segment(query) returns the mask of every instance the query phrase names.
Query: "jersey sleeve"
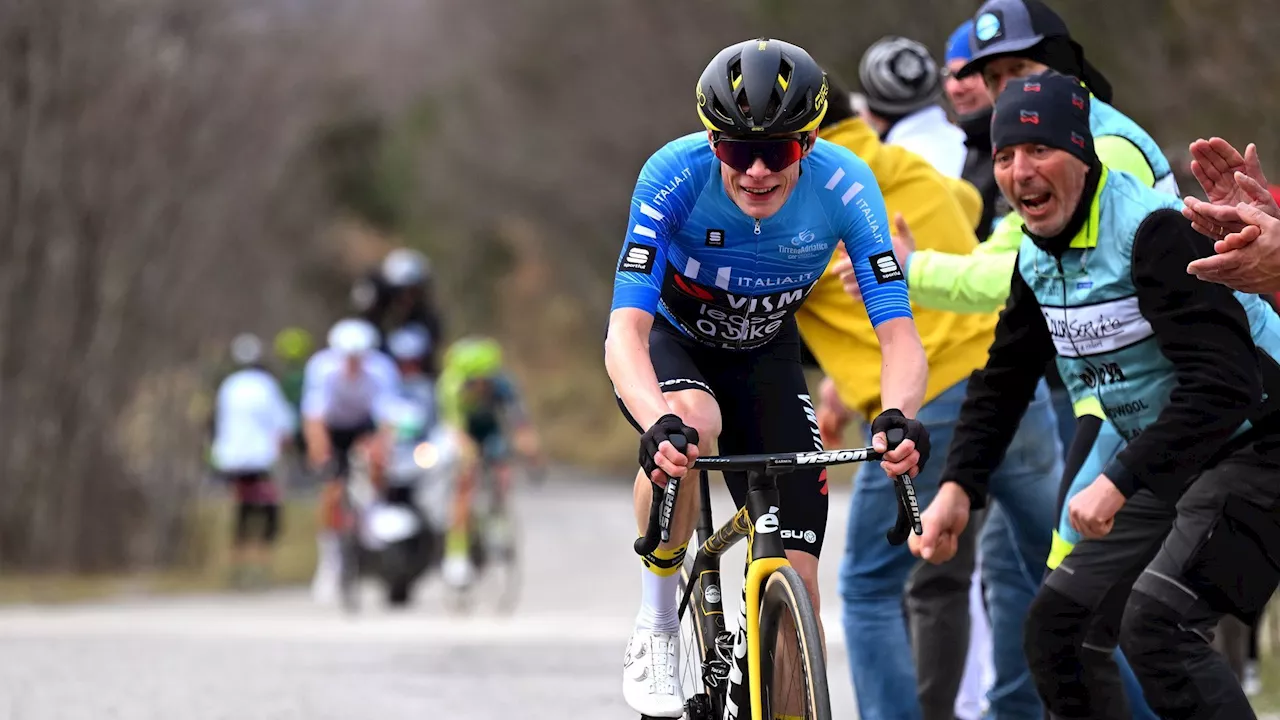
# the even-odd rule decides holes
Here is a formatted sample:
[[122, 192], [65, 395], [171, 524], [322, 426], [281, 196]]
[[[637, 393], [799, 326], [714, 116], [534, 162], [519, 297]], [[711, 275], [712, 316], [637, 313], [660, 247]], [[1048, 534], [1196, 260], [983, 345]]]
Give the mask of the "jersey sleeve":
[[331, 365], [327, 356], [322, 353], [318, 353], [308, 360], [304, 372], [301, 408], [301, 413], [304, 419], [322, 419], [327, 411], [328, 405], [328, 395], [327, 378]]
[[894, 254], [883, 196], [875, 177], [869, 167], [853, 153], [846, 150], [835, 177], [824, 186], [829, 190], [843, 190], [843, 194], [829, 193], [826, 198], [829, 208], [833, 199], [837, 210], [833, 225], [853, 262], [856, 277], [870, 321], [873, 327], [892, 319], [912, 316], [905, 276]]
[[[690, 136], [670, 143], [651, 156], [641, 170], [632, 196], [627, 230], [616, 268], [611, 311], [623, 308], [636, 308], [655, 314], [660, 295], [669, 242], [691, 213], [705, 178], [705, 160], [696, 156], [697, 138]], [[700, 144], [705, 148], [706, 143], [704, 135]]]
[[931, 249], [919, 249], [909, 256], [907, 266], [908, 282], [912, 298], [918, 306], [960, 313], [984, 313], [998, 310], [1006, 303], [1010, 290], [1010, 280], [1022, 240], [1022, 221], [1016, 212], [1005, 216], [997, 225], [990, 237], [967, 254], [949, 253]]

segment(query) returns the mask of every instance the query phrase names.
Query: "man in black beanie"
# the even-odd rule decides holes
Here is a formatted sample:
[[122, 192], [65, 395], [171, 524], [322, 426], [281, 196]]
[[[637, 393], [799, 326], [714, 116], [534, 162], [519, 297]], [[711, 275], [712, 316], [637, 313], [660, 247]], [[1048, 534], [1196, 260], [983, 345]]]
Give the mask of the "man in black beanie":
[[[1055, 361], [1075, 407], [1093, 406], [1081, 419], [1068, 461], [1063, 534], [1079, 538], [1037, 591], [1025, 624], [1024, 649], [1039, 694], [1054, 718], [1133, 719], [1112, 653], [1120, 643], [1156, 716], [1170, 720], [1246, 720], [1256, 717], [1227, 661], [1210, 646], [1214, 626], [1226, 613], [1254, 623], [1280, 582], [1274, 551], [1280, 542], [1280, 353], [1280, 319], [1258, 296], [1241, 294], [1185, 275], [1187, 264], [1212, 252], [1212, 241], [1198, 233], [1180, 213], [1181, 202], [1100, 161], [1089, 128], [1090, 96], [1075, 79], [1049, 72], [1011, 81], [996, 101], [992, 126], [994, 175], [1021, 222], [1023, 239], [986, 366], [971, 377], [936, 495], [922, 516], [924, 535], [910, 538], [912, 551], [933, 563], [947, 562], [972, 510], [986, 506], [992, 468], [1004, 454], [1047, 361]], [[1082, 452], [1108, 431], [1116, 439], [1104, 454]]]

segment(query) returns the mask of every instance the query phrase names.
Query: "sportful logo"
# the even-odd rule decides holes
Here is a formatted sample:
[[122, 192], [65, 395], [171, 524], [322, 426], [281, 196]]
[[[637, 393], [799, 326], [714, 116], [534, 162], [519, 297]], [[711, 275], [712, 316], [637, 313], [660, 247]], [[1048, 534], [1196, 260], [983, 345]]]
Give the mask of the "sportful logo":
[[655, 254], [655, 248], [635, 243], [629, 243], [625, 251], [619, 270], [625, 272], [648, 273], [652, 270]]
[[892, 250], [870, 257], [873, 274], [879, 284], [905, 279], [904, 275]]
[[1071, 142], [1081, 148], [1085, 148], [1086, 144], [1085, 138], [1079, 134], [1073, 131], [1071, 134]]
[[1024, 110], [1020, 110], [1020, 122], [1024, 124], [1033, 124], [1038, 125], [1040, 122], [1040, 117], [1039, 112], [1022, 109]]
[[1075, 108], [1082, 110], [1085, 108], [1084, 97], [1078, 94], [1074, 93], [1072, 95], [1072, 103]]
[[1023, 92], [1041, 92], [1041, 84], [1037, 82], [1038, 83], [1025, 83], [1023, 87]]

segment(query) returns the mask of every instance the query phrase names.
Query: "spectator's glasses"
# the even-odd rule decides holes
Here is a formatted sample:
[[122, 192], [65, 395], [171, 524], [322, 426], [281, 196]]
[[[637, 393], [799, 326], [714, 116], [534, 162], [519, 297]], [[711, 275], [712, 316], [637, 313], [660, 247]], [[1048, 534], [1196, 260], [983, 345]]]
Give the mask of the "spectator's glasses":
[[758, 139], [734, 139], [721, 137], [715, 140], [713, 146], [717, 158], [739, 172], [747, 172], [759, 157], [771, 172], [779, 172], [801, 160], [806, 148], [806, 143], [795, 137]]

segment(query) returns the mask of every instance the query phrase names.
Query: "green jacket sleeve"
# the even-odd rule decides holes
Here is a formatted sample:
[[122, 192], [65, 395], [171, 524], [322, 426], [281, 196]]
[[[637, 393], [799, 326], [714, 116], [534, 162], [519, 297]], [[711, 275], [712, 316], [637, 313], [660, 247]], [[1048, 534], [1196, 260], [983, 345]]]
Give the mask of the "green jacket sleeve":
[[1149, 187], [1155, 184], [1154, 174], [1148, 161], [1140, 149], [1127, 139], [1119, 136], [1097, 136], [1095, 140], [1095, 151], [1099, 159], [1110, 169], [1123, 171], [1132, 175]]
[[916, 251], [909, 256], [907, 266], [908, 284], [912, 302], [926, 308], [963, 313], [985, 313], [998, 310], [1003, 307], [1010, 291], [1010, 280], [1022, 240], [1022, 220], [1016, 213], [1010, 213], [1000, 222], [987, 240], [976, 247], [971, 253], [962, 255], [928, 250]]

